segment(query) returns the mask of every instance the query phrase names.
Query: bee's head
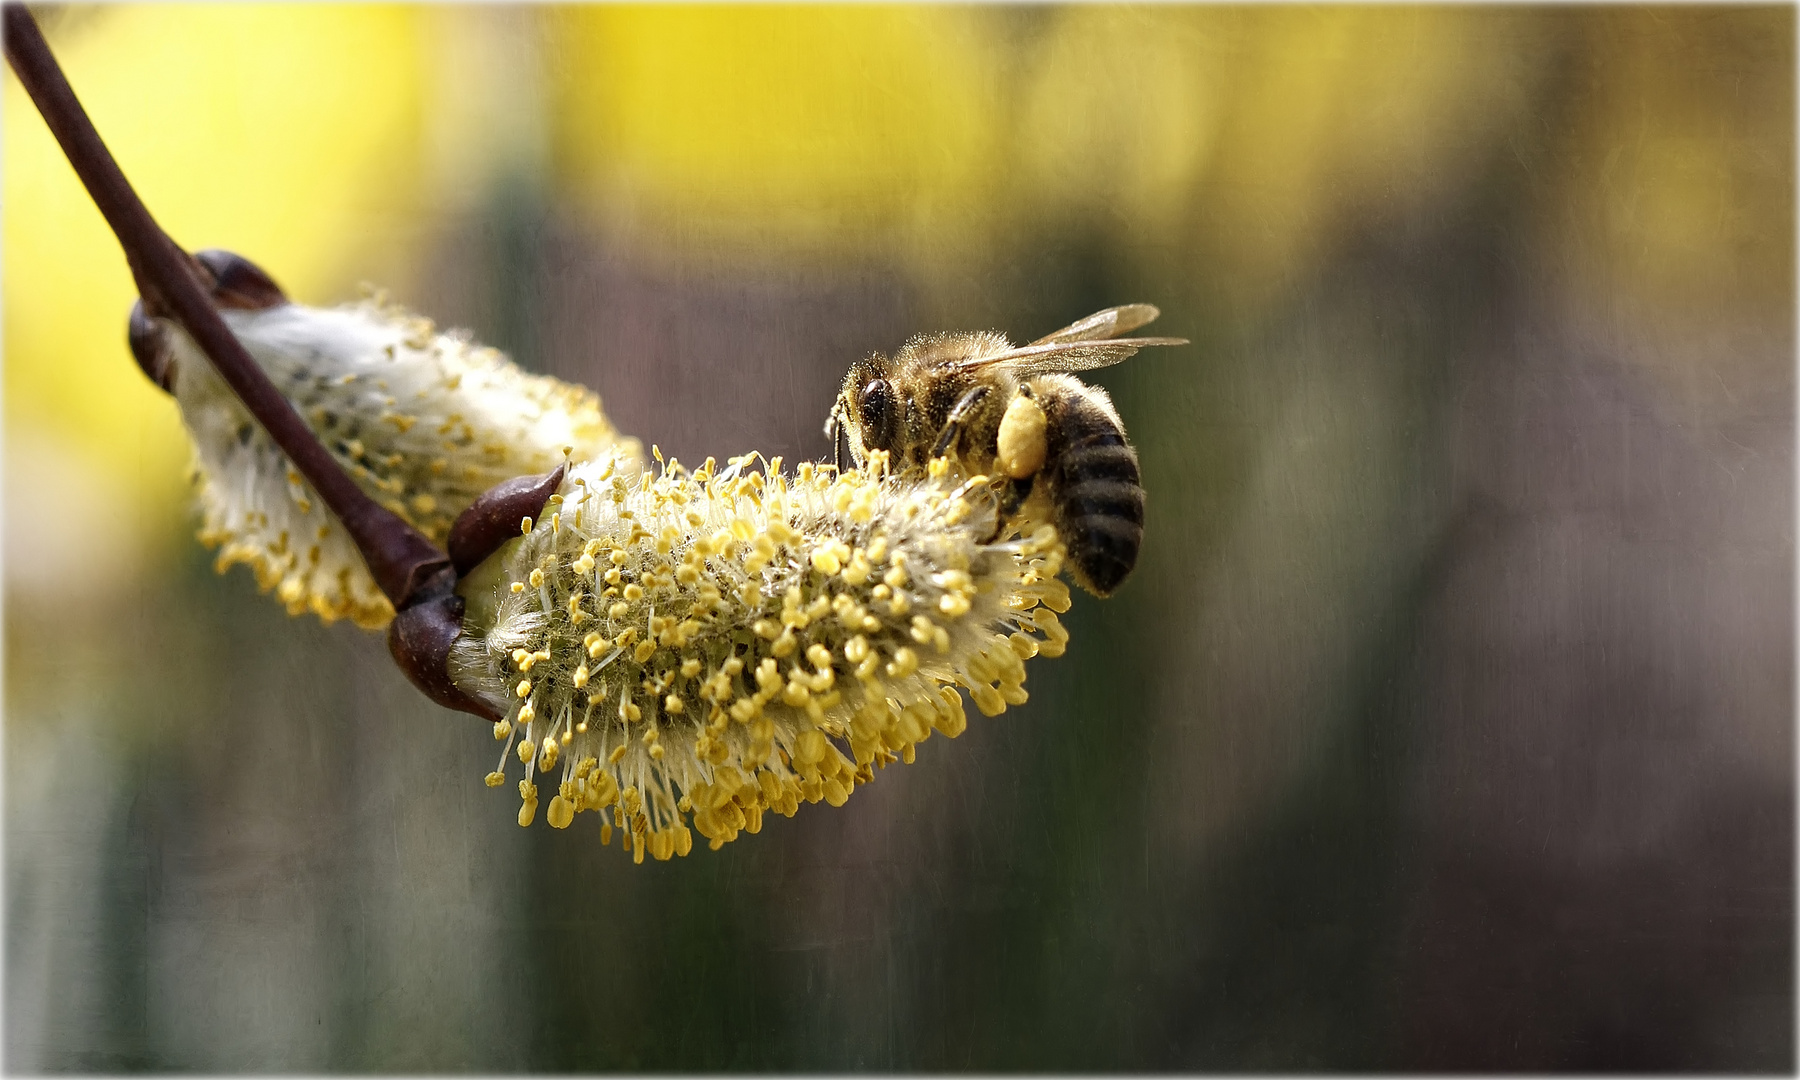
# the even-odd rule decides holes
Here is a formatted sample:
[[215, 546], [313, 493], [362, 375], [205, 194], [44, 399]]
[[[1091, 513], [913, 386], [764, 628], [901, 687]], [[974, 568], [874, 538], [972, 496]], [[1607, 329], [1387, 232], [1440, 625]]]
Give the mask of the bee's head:
[[852, 365], [826, 424], [825, 433], [833, 439], [837, 464], [841, 470], [852, 462], [859, 467], [865, 464], [868, 452], [874, 450], [893, 451], [901, 426], [905, 404], [891, 379], [892, 363], [879, 354]]

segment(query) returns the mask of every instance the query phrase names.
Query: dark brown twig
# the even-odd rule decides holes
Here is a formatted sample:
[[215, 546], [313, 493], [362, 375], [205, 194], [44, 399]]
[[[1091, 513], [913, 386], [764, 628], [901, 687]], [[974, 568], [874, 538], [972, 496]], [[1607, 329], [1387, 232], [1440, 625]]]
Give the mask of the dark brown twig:
[[138, 288], [148, 305], [180, 323], [247, 408], [347, 529], [378, 585], [399, 611], [418, 598], [424, 585], [450, 566], [448, 556], [398, 516], [375, 503], [344, 472], [219, 317], [188, 256], [154, 220], [112, 157], [74, 94], [30, 13], [21, 3], [4, 3], [5, 55], [121, 245]]

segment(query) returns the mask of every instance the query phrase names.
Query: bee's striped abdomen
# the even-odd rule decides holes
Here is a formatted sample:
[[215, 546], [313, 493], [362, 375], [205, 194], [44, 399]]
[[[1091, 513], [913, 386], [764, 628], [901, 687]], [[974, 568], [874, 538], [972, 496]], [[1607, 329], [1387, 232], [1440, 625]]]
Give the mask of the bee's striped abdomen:
[[1070, 395], [1061, 399], [1049, 419], [1049, 451], [1057, 525], [1078, 583], [1102, 597], [1116, 590], [1135, 566], [1143, 532], [1144, 496], [1137, 459], [1122, 430], [1106, 410], [1083, 396]]

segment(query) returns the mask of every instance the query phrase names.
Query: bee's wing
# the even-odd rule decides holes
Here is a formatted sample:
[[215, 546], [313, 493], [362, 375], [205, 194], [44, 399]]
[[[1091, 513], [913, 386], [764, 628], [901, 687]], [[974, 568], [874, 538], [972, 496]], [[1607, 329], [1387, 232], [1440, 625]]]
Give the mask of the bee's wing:
[[1150, 304], [1129, 304], [1103, 310], [1032, 342], [1028, 346], [1048, 345], [1053, 343], [1105, 339], [1128, 333], [1153, 321], [1160, 315], [1159, 309]]
[[1028, 345], [992, 355], [968, 359], [947, 366], [960, 370], [974, 370], [994, 365], [1004, 365], [1016, 375], [1022, 376], [1081, 371], [1109, 366], [1125, 360], [1145, 346], [1168, 346], [1189, 344], [1186, 339], [1168, 338], [1138, 338], [1113, 340], [1057, 342]]

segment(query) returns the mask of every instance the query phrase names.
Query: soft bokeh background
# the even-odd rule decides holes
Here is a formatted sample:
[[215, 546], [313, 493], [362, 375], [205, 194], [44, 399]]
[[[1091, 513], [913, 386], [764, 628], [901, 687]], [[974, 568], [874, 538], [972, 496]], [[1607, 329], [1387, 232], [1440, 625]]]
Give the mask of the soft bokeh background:
[[1794, 12], [1792, 8], [136, 7], [39, 9], [54, 47], [127, 172], [179, 241], [247, 253], [304, 302], [340, 302], [364, 279], [546, 371], [598, 387], [620, 426], [690, 461], [748, 450], [823, 458], [821, 423], [843, 367], [918, 330], [997, 327], [1029, 339], [1114, 302], [1159, 303], [1159, 331], [1195, 339], [1101, 373], [1140, 448], [1151, 513], [1139, 572], [1115, 600], [1076, 599], [1069, 656], [1032, 667], [1030, 704], [927, 747], [838, 810], [813, 806], [719, 852], [635, 868], [588, 829], [519, 831], [511, 798], [480, 784], [494, 751], [485, 726], [426, 704], [389, 665], [379, 638], [284, 616], [242, 570], [217, 578], [194, 539], [176, 411], [134, 368], [122, 342], [132, 291], [122, 260], [10, 73], [4, 91], [6, 1065], [9, 1070], [1200, 1069], [1791, 1070], [1794, 1066]]

